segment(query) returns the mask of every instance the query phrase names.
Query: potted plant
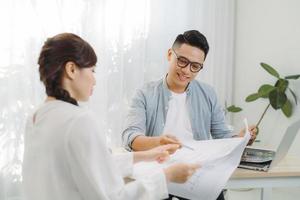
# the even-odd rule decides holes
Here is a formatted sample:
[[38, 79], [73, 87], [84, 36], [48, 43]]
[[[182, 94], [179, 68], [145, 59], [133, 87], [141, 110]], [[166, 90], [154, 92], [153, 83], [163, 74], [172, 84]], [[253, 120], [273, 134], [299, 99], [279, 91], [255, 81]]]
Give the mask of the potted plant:
[[286, 117], [290, 117], [292, 115], [293, 111], [293, 106], [290, 99], [288, 98], [287, 93], [289, 92], [292, 96], [294, 100], [296, 105], [297, 105], [297, 101], [298, 99], [295, 93], [289, 86], [289, 81], [292, 80], [297, 80], [300, 76], [300, 74], [295, 75], [291, 75], [283, 77], [272, 67], [269, 65], [265, 63], [260, 63], [260, 66], [268, 72], [268, 73], [276, 78], [275, 84], [271, 85], [269, 84], [265, 84], [261, 85], [256, 93], [250, 94], [250, 95], [246, 97], [245, 101], [247, 102], [251, 102], [256, 100], [260, 98], [269, 100], [268, 101], [268, 103], [256, 125], [256, 126], [259, 132], [259, 126], [268, 109], [271, 107], [276, 110], [281, 110]]

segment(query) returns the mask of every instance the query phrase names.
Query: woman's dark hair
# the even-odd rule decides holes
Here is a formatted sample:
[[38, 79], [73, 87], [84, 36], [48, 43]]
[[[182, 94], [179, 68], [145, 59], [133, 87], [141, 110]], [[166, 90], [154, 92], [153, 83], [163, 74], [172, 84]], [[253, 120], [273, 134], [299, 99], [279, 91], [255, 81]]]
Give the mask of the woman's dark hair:
[[39, 56], [38, 62], [39, 66], [40, 80], [44, 83], [46, 90], [47, 95], [63, 101], [68, 102], [75, 105], [79, 105], [76, 100], [70, 96], [69, 92], [62, 87], [62, 78], [64, 73], [64, 69], [67, 62], [71, 61], [75, 63], [77, 67], [82, 68], [87, 68], [91, 67], [95, 65], [97, 61], [97, 57], [92, 47], [88, 43], [78, 36], [74, 34], [70, 33], [63, 33], [47, 39], [43, 46]]
[[179, 47], [183, 44], [187, 44], [198, 48], [202, 50], [205, 53], [205, 59], [207, 55], [209, 50], [209, 45], [205, 36], [198, 31], [196, 30], [190, 30], [183, 33], [184, 34], [179, 34], [175, 40], [173, 44], [173, 47]]

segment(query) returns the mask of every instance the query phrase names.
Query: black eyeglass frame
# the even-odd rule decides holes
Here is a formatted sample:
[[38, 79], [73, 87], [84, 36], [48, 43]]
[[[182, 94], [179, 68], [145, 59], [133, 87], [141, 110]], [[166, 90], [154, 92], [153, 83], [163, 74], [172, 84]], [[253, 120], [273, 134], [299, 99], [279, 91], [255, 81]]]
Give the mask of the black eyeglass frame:
[[[178, 56], [178, 55], [172, 47], [172, 50], [174, 53], [176, 57], [177, 61], [177, 66], [181, 68], [184, 68], [188, 66], [189, 64], [190, 68], [189, 68], [191, 72], [196, 73], [200, 71], [203, 67], [203, 64], [196, 62], [192, 62], [188, 59], [182, 56]], [[194, 65], [196, 65], [197, 69], [196, 70], [192, 70], [192, 65], [196, 66]], [[181, 60], [181, 64], [180, 62]], [[183, 64], [184, 63], [186, 64]], [[197, 67], [198, 66], [200, 67]]]

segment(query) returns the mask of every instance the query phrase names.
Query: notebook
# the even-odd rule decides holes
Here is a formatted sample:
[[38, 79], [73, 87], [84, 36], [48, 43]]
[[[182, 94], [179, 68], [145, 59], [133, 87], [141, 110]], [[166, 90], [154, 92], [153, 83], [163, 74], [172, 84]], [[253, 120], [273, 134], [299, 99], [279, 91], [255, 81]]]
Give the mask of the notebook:
[[267, 171], [278, 163], [284, 158], [287, 153], [297, 134], [300, 128], [300, 120], [298, 120], [291, 124], [287, 129], [276, 151], [268, 149], [259, 148], [251, 147], [246, 147], [242, 155], [241, 161], [238, 167], [241, 168], [253, 170], [263, 171]]

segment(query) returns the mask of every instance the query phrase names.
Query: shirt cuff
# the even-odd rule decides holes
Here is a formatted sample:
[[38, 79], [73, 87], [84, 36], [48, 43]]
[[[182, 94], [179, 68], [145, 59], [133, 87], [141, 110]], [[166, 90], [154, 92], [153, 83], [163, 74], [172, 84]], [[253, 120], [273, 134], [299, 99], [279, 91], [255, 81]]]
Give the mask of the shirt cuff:
[[159, 200], [160, 199], [165, 199], [169, 197], [167, 184], [167, 180], [164, 171], [163, 173], [163, 169], [160, 169], [160, 170], [152, 174], [151, 173], [151, 178], [154, 182], [156, 184], [157, 188], [156, 192], [157, 192]]
[[126, 177], [131, 176], [133, 171], [133, 153], [131, 152], [119, 152], [115, 153], [114, 151], [113, 155], [114, 159], [118, 166], [123, 178]]
[[136, 137], [141, 136], [143, 136], [143, 134], [139, 133], [133, 133], [129, 136], [127, 144], [128, 144], [128, 145], [126, 149], [130, 151], [132, 151], [132, 143]]

